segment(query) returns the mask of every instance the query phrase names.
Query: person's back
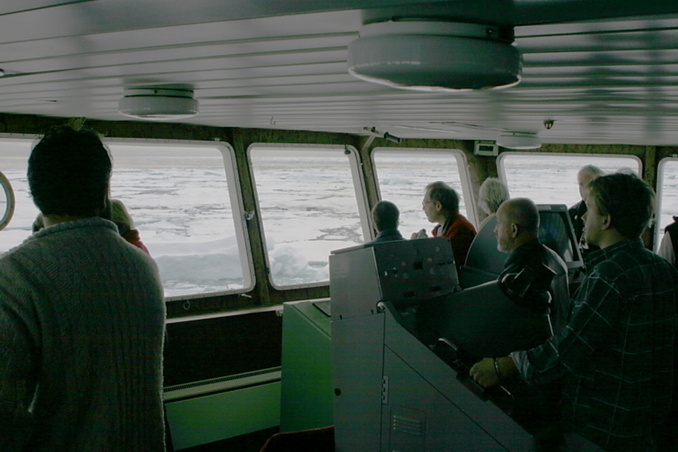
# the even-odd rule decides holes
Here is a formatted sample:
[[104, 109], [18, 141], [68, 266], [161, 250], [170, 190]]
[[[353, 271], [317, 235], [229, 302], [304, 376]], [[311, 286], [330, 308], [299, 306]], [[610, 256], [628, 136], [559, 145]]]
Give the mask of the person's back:
[[163, 450], [162, 402], [159, 395], [163, 384], [156, 363], [161, 359], [164, 313], [162, 293], [148, 293], [149, 288], [159, 287], [158, 275], [150, 258], [128, 246], [118, 233], [113, 223], [96, 218], [58, 224], [40, 231], [13, 252], [0, 259], [0, 292], [4, 301], [3, 314], [20, 316], [30, 334], [30, 342], [13, 342], [14, 356], [22, 358], [26, 366], [38, 366], [40, 374], [26, 370], [37, 378], [37, 392], [32, 406], [33, 420], [28, 451], [143, 450]]
[[[100, 143], [92, 145], [91, 135], [72, 131], [56, 132], [43, 140], [55, 140], [50, 144], [36, 146], [29, 162], [29, 181], [35, 202], [44, 214], [45, 227], [0, 259], [0, 451], [164, 451], [164, 423], [162, 401], [162, 356], [165, 308], [157, 267], [150, 257], [121, 238], [114, 223], [90, 212], [97, 212], [105, 216], [106, 192], [110, 170], [106, 152]], [[82, 199], [53, 195], [64, 191], [59, 187], [64, 177], [50, 178], [57, 161], [73, 162], [68, 158], [61, 158], [61, 149], [73, 150], [86, 161], [92, 153], [99, 153], [103, 168], [91, 170], [94, 175], [82, 175], [73, 188], [82, 190]], [[93, 158], [80, 169], [89, 169], [99, 165]]]

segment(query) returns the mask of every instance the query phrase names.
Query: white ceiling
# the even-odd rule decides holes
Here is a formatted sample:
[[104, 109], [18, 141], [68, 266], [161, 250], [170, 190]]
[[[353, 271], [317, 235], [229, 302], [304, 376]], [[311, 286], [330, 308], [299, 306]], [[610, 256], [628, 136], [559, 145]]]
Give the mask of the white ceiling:
[[[200, 114], [184, 122], [214, 126], [267, 128], [362, 133], [365, 127], [403, 137], [495, 140], [500, 131], [537, 132], [546, 143], [678, 145], [678, 1], [576, 0], [459, 0], [416, 2], [411, 0], [92, 0], [2, 0], [0, 7], [0, 68], [6, 75], [0, 78], [0, 112], [128, 121], [116, 109], [125, 87], [155, 84], [191, 84], [200, 103]], [[347, 73], [347, 45], [357, 37], [362, 23], [394, 17], [463, 20], [515, 26], [516, 44], [523, 54], [524, 65], [520, 85], [502, 90], [437, 94], [392, 89], [360, 81]], [[554, 126], [548, 131], [542, 123], [554, 119]]]

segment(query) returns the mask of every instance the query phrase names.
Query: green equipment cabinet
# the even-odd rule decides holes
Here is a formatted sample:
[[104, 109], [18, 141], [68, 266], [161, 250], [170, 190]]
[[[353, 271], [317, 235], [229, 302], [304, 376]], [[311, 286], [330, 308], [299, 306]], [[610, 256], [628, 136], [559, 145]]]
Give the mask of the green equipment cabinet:
[[305, 430], [333, 425], [333, 385], [332, 362], [331, 327], [328, 299], [323, 301], [306, 301], [288, 302], [283, 304], [283, 331], [282, 354], [280, 431], [287, 432]]

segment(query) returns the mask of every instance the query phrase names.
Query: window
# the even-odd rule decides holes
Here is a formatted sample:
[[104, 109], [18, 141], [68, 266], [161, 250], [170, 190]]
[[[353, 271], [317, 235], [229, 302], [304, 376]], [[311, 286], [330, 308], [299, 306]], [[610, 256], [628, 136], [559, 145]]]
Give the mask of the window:
[[114, 169], [111, 181], [111, 197], [123, 201], [140, 233], [141, 239], [158, 265], [166, 297], [175, 297], [229, 291], [246, 291], [254, 285], [245, 243], [241, 212], [233, 161], [233, 152], [229, 147], [176, 142], [107, 142], [114, 160]]
[[4, 174], [0, 170], [0, 230], [4, 228], [10, 221], [13, 215], [14, 207], [14, 193], [11, 184]]
[[425, 192], [425, 187], [430, 183], [437, 181], [445, 182], [457, 191], [460, 197], [460, 212], [469, 219], [472, 223], [477, 224], [473, 209], [467, 209], [470, 190], [468, 184], [468, 179], [465, 169], [467, 167], [464, 154], [459, 150], [401, 149], [375, 148], [372, 155], [378, 182], [381, 200], [392, 201], [400, 209], [400, 230], [403, 237], [410, 239], [411, 234], [425, 228], [429, 236], [433, 225], [429, 224], [422, 210], [422, 202]]
[[[232, 213], [241, 211], [232, 160], [232, 150], [228, 147], [184, 142], [144, 142], [140, 141], [106, 142], [113, 159], [113, 173], [111, 181], [111, 197], [124, 203], [140, 234], [141, 239], [158, 265], [166, 297], [183, 297], [216, 292], [249, 290], [253, 284], [241, 217]], [[31, 226], [38, 213], [30, 197], [26, 176], [26, 171], [32, 140], [14, 141], [1, 141], [2, 150], [0, 164], [15, 190], [16, 206], [13, 220], [0, 234], [0, 252], [4, 252], [20, 243], [31, 234]]]
[[498, 167], [502, 178], [507, 184], [511, 198], [526, 197], [531, 199], [538, 204], [564, 204], [571, 206], [580, 201], [577, 177], [578, 171], [584, 166], [590, 164], [598, 167], [606, 173], [610, 173], [622, 170], [631, 170], [637, 174], [642, 174], [640, 160], [634, 156], [621, 156], [568, 154], [532, 153], [511, 153], [502, 153], [498, 160]]
[[366, 218], [363, 200], [359, 201], [362, 191], [357, 172], [356, 150], [340, 147], [306, 147], [302, 145], [259, 145], [250, 146], [249, 155], [258, 201], [260, 218], [264, 233], [271, 283], [278, 287], [324, 283], [329, 280], [329, 254], [333, 250], [354, 246], [364, 242], [366, 233], [361, 222], [361, 217]]
[[13, 188], [15, 200], [15, 208], [13, 216], [7, 227], [0, 232], [0, 255], [18, 245], [24, 240], [31, 235], [32, 231], [31, 227], [39, 212], [33, 203], [28, 187], [27, 178], [27, 163], [33, 141], [33, 137], [23, 139], [0, 139], [0, 167]]
[[678, 158], [665, 158], [659, 163], [658, 172], [658, 177], [656, 211], [655, 216], [656, 220], [654, 247], [655, 251], [659, 248], [660, 240], [664, 233], [664, 228], [673, 221], [672, 216], [678, 216]]

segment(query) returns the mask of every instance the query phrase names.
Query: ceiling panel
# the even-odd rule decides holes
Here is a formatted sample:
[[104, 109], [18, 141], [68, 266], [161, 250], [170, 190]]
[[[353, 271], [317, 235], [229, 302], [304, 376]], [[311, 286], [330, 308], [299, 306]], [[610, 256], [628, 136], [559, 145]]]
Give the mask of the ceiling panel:
[[40, 9], [51, 8], [72, 4], [88, 2], [94, 0], [3, 0], [0, 4], [0, 15], [9, 15], [28, 11], [32, 11]]
[[[656, 144], [678, 144], [678, 2], [651, 1], [643, 4], [626, 1], [593, 3], [580, 0], [461, 0], [409, 3], [405, 1], [330, 1], [314, 2], [255, 0], [98, 0], [4, 15], [0, 6], [0, 67], [6, 75], [0, 78], [0, 112], [83, 117], [112, 120], [130, 120], [117, 112], [117, 104], [126, 87], [156, 84], [191, 84], [201, 105], [201, 113], [185, 122], [226, 127], [266, 127], [363, 133], [365, 127], [373, 127], [399, 136], [466, 139], [495, 139], [500, 131], [537, 131], [544, 142]], [[521, 83], [506, 90], [433, 94], [393, 89], [357, 80], [347, 73], [348, 44], [358, 37], [362, 21], [406, 13], [441, 20], [452, 16], [515, 25], [516, 45], [522, 52], [524, 64]], [[35, 1], [24, 4], [49, 6], [64, 2]], [[545, 119], [556, 120], [553, 128], [547, 131], [542, 125]]]

